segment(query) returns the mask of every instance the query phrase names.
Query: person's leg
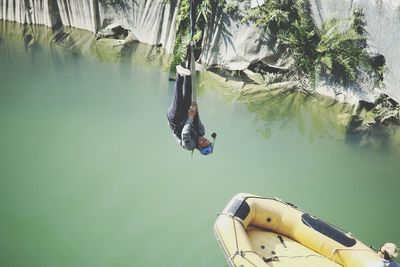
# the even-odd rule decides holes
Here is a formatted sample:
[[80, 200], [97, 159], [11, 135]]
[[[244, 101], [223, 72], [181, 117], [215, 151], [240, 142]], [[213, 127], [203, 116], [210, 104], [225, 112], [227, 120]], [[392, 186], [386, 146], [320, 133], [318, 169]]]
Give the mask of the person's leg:
[[177, 73], [176, 80], [176, 81], [174, 85], [173, 98], [172, 102], [168, 110], [168, 111], [167, 115], [170, 122], [172, 120], [176, 122], [179, 117], [179, 113], [181, 112], [183, 101], [183, 91], [184, 77], [178, 74]]
[[[190, 57], [186, 59], [189, 61], [185, 63], [188, 64], [184, 67], [179, 65], [179, 68], [177, 65], [177, 79], [175, 85], [174, 92], [174, 96], [178, 94], [179, 98], [174, 98], [174, 102], [172, 106], [176, 106], [172, 109], [174, 110], [175, 118], [179, 118], [179, 121], [183, 120], [187, 117], [187, 113], [190, 107], [192, 101], [191, 74], [190, 70], [186, 69], [185, 67], [190, 66]], [[190, 48], [188, 45], [187, 52], [189, 56]], [[180, 72], [184, 72], [181, 75]], [[187, 71], [189, 73], [184, 73]]]
[[192, 101], [192, 97], [191, 78], [190, 74], [188, 73], [182, 75], [178, 72], [181, 71], [185, 68], [181, 68], [177, 68], [177, 76], [174, 89], [173, 96], [173, 101], [171, 105], [168, 110], [168, 119], [172, 125], [179, 125], [183, 121], [187, 119], [187, 113], [190, 107]]
[[[187, 116], [187, 113], [191, 105], [192, 101], [192, 90], [191, 77], [185, 77], [185, 82], [183, 100], [183, 111], [181, 112], [185, 112], [185, 116]], [[196, 133], [197, 132], [199, 127], [199, 122], [200, 118], [199, 117], [199, 113], [197, 109], [197, 112], [193, 120]]]
[[185, 112], [185, 116], [186, 116], [192, 102], [192, 91], [191, 76], [184, 77], [183, 100], [182, 106], [183, 110], [182, 112]]

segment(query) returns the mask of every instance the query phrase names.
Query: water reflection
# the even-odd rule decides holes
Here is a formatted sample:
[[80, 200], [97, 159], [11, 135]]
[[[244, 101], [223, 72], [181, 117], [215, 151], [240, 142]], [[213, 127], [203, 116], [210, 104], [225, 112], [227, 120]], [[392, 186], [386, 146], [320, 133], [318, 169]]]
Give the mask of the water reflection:
[[[274, 133], [270, 127], [287, 128], [292, 128], [307, 136], [311, 140], [318, 138], [332, 138], [344, 141], [349, 144], [365, 147], [370, 147], [386, 151], [394, 148], [398, 149], [400, 142], [398, 127], [383, 127], [376, 125], [367, 129], [360, 130], [360, 121], [355, 115], [354, 107], [348, 104], [340, 103], [333, 99], [325, 98], [313, 93], [298, 92], [288, 85], [278, 86], [270, 86], [270, 90], [265, 90], [265, 86], [253, 84], [245, 84], [241, 81], [227, 80], [211, 73], [207, 72], [200, 74], [199, 96], [201, 96], [204, 87], [215, 87], [227, 102], [246, 103], [248, 110], [256, 115], [258, 119], [264, 122], [264, 128], [258, 130], [263, 137], [269, 139]], [[66, 52], [73, 59], [83, 57], [94, 57], [103, 61], [117, 63], [123, 63], [128, 66], [132, 64], [167, 69], [168, 63], [168, 56], [157, 46], [150, 46], [141, 44], [137, 41], [125, 42], [118, 40], [104, 38], [96, 41], [92, 33], [85, 31], [68, 28], [59, 29], [54, 32], [51, 28], [13, 23], [1, 21], [2, 35], [0, 39], [0, 45], [4, 47], [4, 38], [12, 40], [20, 40], [25, 53], [29, 53], [33, 57], [31, 61], [34, 67], [37, 56], [47, 57], [55, 68], [60, 68]], [[18, 51], [18, 47], [13, 47], [14, 53]]]
[[377, 124], [372, 125], [368, 129], [360, 130], [363, 121], [357, 116], [352, 116], [347, 127], [346, 132], [346, 141], [348, 144], [355, 145], [367, 146], [380, 149], [384, 151], [389, 151], [392, 146], [392, 142], [390, 133], [390, 129], [389, 129]]
[[[25, 52], [33, 54], [41, 53], [43, 47], [49, 48], [51, 56], [56, 66], [59, 62], [59, 53], [66, 53], [73, 57], [84, 57], [95, 58], [105, 62], [116, 63], [124, 63], [140, 65], [156, 68], [162, 67], [166, 69], [170, 59], [163, 49], [157, 46], [152, 46], [139, 43], [133, 36], [129, 41], [105, 38], [96, 40], [93, 33], [87, 31], [64, 27], [56, 29], [52, 29], [47, 27], [34, 25], [13, 23], [13, 22], [0, 21], [0, 26], [2, 33], [2, 38], [12, 41], [20, 41]], [[4, 39], [0, 39], [0, 45], [4, 43]]]
[[[0, 258], [0, 266], [15, 266], [16, 255], [26, 255], [22, 265], [41, 266], [46, 263], [41, 255], [51, 252], [51, 266], [104, 266], [109, 265], [164, 266], [167, 257], [171, 266], [224, 266], [225, 262], [212, 233], [212, 226], [218, 213], [232, 195], [242, 192], [281, 197], [339, 226], [352, 231], [366, 243], [375, 245], [387, 241], [399, 242], [396, 214], [387, 210], [398, 210], [399, 157], [383, 157], [374, 153], [360, 153], [344, 145], [345, 128], [349, 118], [351, 107], [332, 105], [332, 100], [323, 101], [315, 96], [297, 94], [276, 90], [264, 99], [257, 99], [256, 94], [245, 93], [246, 85], [232, 81], [218, 85], [212, 75], [202, 81], [198, 96], [207, 130], [215, 130], [220, 136], [215, 154], [211, 157], [191, 156], [178, 147], [167, 126], [165, 112], [171, 100], [171, 92], [168, 88], [168, 74], [155, 67], [158, 57], [150, 64], [145, 65], [146, 59], [153, 47], [137, 46], [130, 59], [117, 59], [118, 64], [101, 63], [93, 49], [98, 43], [83, 43], [87, 32], [70, 34], [83, 53], [73, 59], [67, 50], [52, 41], [52, 35], [34, 30], [33, 35], [43, 48], [38, 52], [25, 54], [21, 32], [8, 32], [1, 49], [0, 110], [1, 131], [0, 176], [0, 216], [7, 233], [0, 243], [4, 256]], [[41, 243], [37, 246], [37, 230], [42, 234]], [[208, 255], [199, 260], [199, 251], [205, 251]], [[387, 227], [381, 229], [382, 218], [387, 220]], [[170, 257], [178, 250], [184, 257]], [[61, 246], [54, 246], [55, 236], [59, 239]], [[160, 235], [173, 242], [160, 242]], [[76, 249], [70, 252], [63, 244]], [[71, 256], [72, 264], [63, 256]]]
[[400, 149], [400, 127], [394, 126], [384, 126], [380, 124], [375, 124], [368, 127], [360, 128], [363, 121], [356, 113], [355, 106], [310, 92], [297, 91], [295, 88], [289, 86], [275, 87], [271, 90], [266, 90], [264, 86], [252, 84], [245, 84], [239, 81], [225, 79], [215, 74], [209, 73], [202, 73], [201, 80], [202, 87], [207, 87], [216, 88], [226, 101], [245, 103], [249, 111], [255, 114], [258, 119], [264, 122], [264, 128], [259, 130], [260, 134], [267, 139], [274, 134], [271, 130], [272, 127], [291, 129], [295, 130], [306, 136], [312, 141], [318, 138], [328, 138], [340, 140], [350, 145], [377, 150], [385, 152], [393, 151], [398, 152]]
[[[345, 137], [346, 125], [353, 111], [353, 106], [343, 103], [338, 103], [334, 100], [322, 97], [316, 94], [310, 93], [299, 92], [293, 89], [280, 88], [270, 91], [266, 91], [265, 87], [257, 85], [230, 86], [236, 82], [228, 82], [226, 86], [222, 79], [213, 74], [208, 73], [203, 75], [202, 82], [210, 87], [222, 88], [224, 98], [228, 101], [233, 101], [246, 103], [248, 110], [253, 113], [267, 125], [274, 125], [280, 128], [293, 128], [306, 135], [312, 140], [318, 137], [331, 137], [340, 139]], [[263, 134], [266, 138], [270, 136], [270, 130], [267, 129]]]

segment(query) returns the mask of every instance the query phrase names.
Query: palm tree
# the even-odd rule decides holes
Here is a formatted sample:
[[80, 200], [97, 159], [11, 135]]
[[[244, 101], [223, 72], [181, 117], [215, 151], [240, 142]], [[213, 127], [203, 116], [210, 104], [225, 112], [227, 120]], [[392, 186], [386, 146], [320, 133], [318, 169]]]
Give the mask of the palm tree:
[[322, 27], [318, 28], [313, 18], [309, 0], [271, 0], [265, 2], [262, 6], [248, 12], [245, 20], [253, 20], [262, 33], [266, 34], [275, 41], [276, 45], [283, 53], [284, 57], [294, 58], [287, 76], [298, 79], [308, 79], [308, 84], [315, 87], [319, 79], [323, 78], [333, 83], [338, 83], [344, 85], [354, 84], [357, 80], [359, 72], [370, 73], [376, 72], [371, 65], [371, 57], [364, 51], [367, 46], [364, 15], [361, 9], [354, 9], [352, 17], [341, 19], [331, 19], [323, 23]]
[[323, 76], [332, 82], [345, 85], [354, 84], [357, 80], [360, 69], [371, 74], [372, 70], [370, 56], [364, 51], [367, 44], [366, 33], [363, 29], [363, 23], [361, 19], [362, 13], [356, 11], [351, 18], [345, 19], [330, 19], [323, 24], [320, 33], [321, 38], [316, 49], [317, 55], [315, 63]]

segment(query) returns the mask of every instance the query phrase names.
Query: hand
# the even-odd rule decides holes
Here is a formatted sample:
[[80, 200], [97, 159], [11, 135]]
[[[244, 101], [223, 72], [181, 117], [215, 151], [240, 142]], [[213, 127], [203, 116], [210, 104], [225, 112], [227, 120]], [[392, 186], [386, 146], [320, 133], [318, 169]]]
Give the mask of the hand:
[[191, 104], [191, 105], [188, 111], [188, 117], [192, 119], [194, 118], [194, 117], [197, 113], [197, 104], [194, 100]]

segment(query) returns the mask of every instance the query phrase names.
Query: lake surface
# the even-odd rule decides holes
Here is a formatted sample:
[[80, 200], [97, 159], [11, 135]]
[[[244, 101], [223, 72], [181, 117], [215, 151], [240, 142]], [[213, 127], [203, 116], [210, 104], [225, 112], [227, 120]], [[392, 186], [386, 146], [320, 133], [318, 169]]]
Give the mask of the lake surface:
[[[35, 28], [34, 36], [38, 42], [25, 49], [21, 27], [0, 21], [0, 261], [0, 266], [75, 266], [227, 266], [211, 229], [216, 217], [235, 193], [244, 192], [279, 198], [298, 205], [302, 209], [351, 232], [366, 244], [376, 246], [388, 241], [400, 244], [399, 216], [400, 156], [397, 152], [357, 148], [346, 143], [342, 132], [329, 117], [329, 108], [315, 113], [306, 113], [308, 102], [303, 102], [302, 117], [327, 116], [327, 121], [323, 118], [300, 120], [297, 113], [281, 107], [294, 105], [279, 102], [247, 105], [231, 99], [211, 82], [203, 81], [198, 98], [200, 111], [208, 136], [214, 131], [218, 133], [215, 153], [207, 157], [181, 149], [172, 136], [166, 123], [166, 112], [172, 97], [172, 83], [168, 81], [169, 74], [151, 54], [152, 48], [143, 48], [147, 53], [134, 53], [128, 59], [108, 60], [88, 48], [82, 53], [74, 53], [51, 41], [50, 35], [45, 28]], [[81, 37], [74, 42], [85, 44], [89, 37]]]

